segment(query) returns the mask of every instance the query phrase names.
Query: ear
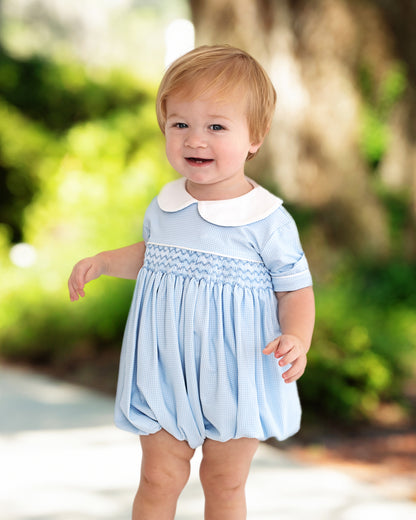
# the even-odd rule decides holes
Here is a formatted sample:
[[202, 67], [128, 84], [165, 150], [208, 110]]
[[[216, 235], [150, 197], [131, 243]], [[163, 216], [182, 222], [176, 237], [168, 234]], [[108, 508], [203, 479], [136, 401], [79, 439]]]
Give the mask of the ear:
[[251, 143], [249, 150], [249, 153], [255, 155], [263, 143], [264, 139], [262, 139], [262, 140], [256, 143]]

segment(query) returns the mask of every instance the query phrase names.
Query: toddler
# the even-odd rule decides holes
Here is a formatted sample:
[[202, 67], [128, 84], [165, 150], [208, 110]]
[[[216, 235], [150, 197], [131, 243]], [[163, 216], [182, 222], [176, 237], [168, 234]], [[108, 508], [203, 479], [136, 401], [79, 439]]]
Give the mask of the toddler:
[[142, 450], [141, 479], [133, 507], [133, 520], [172, 520], [175, 515], [177, 500], [189, 477], [191, 459], [196, 448], [202, 446], [200, 477], [205, 496], [205, 520], [241, 520], [246, 518], [245, 483], [259, 441], [272, 437], [282, 440], [298, 432], [301, 410], [295, 381], [304, 373], [314, 325], [314, 303], [311, 277], [294, 222], [279, 199], [245, 175], [245, 162], [256, 155], [270, 128], [276, 101], [275, 89], [263, 68], [247, 52], [228, 46], [202, 46], [177, 59], [164, 74], [157, 96], [157, 118], [166, 141], [167, 158], [180, 177], [165, 186], [149, 206], [144, 217], [142, 242], [84, 259], [76, 264], [68, 281], [71, 301], [84, 296], [84, 284], [102, 275], [137, 279], [123, 341], [114, 418], [118, 427], [140, 435]]

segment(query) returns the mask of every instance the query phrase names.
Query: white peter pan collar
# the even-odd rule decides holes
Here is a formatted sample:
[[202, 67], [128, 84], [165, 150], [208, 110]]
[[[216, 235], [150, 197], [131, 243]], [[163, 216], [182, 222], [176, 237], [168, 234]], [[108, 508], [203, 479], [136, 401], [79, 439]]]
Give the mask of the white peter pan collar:
[[283, 201], [256, 183], [252, 179], [246, 178], [254, 186], [251, 191], [239, 197], [224, 200], [200, 201], [191, 196], [186, 190], [185, 186], [186, 182], [186, 178], [180, 178], [169, 183], [163, 187], [157, 198], [159, 206], [164, 212], [174, 212], [179, 211], [193, 204], [197, 204], [199, 214], [205, 220], [213, 224], [221, 226], [242, 226], [256, 222], [265, 218], [275, 211], [278, 207], [282, 205]]

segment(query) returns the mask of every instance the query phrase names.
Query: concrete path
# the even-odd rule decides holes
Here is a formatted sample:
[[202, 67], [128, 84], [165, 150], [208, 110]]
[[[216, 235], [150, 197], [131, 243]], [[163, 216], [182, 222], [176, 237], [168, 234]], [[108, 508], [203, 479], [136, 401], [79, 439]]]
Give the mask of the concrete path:
[[[0, 367], [0, 520], [129, 520], [131, 503], [137, 487], [140, 462], [139, 440], [133, 435], [120, 431], [113, 426], [113, 403], [111, 399], [79, 387], [23, 371]], [[300, 465], [275, 448], [262, 444], [255, 458], [247, 487], [249, 520], [381, 520], [394, 518], [416, 520], [416, 504], [409, 501], [395, 500], [383, 495], [380, 489], [356, 480], [345, 474], [328, 468]], [[193, 461], [192, 476], [179, 502], [176, 520], [203, 520], [203, 497], [198, 478], [199, 450]]]

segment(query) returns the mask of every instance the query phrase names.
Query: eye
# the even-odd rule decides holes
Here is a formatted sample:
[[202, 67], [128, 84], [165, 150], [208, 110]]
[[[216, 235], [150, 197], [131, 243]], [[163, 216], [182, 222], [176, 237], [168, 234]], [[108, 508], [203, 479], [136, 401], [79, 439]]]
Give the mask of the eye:
[[172, 126], [179, 129], [184, 129], [188, 127], [189, 126], [185, 123], [179, 122], [175, 123]]
[[211, 126], [210, 124], [210, 129], [214, 131], [220, 131], [225, 129], [222, 125], [218, 124], [212, 124]]

